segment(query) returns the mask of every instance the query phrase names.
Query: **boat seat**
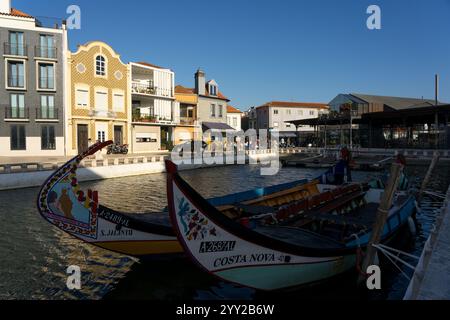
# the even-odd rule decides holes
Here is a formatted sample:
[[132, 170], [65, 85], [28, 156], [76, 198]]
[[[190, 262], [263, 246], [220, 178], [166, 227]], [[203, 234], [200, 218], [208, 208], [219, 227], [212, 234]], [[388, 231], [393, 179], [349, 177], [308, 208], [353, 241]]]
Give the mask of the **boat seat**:
[[343, 216], [341, 215], [335, 215], [327, 213], [322, 213], [318, 212], [314, 213], [308, 213], [304, 215], [306, 219], [307, 218], [313, 221], [321, 221], [343, 226], [352, 226], [358, 229], [370, 229], [373, 225], [375, 221], [376, 214], [379, 205], [376, 203], [369, 203], [362, 207], [354, 210], [351, 214]]
[[347, 195], [336, 198], [330, 201], [324, 205], [318, 208], [312, 210], [308, 210], [307, 212], [302, 215], [298, 215], [287, 221], [283, 224], [292, 225], [298, 227], [302, 226], [312, 221], [311, 217], [317, 214], [329, 213], [334, 211], [339, 208], [344, 206], [350, 202], [365, 196], [365, 192], [361, 191], [357, 191]]

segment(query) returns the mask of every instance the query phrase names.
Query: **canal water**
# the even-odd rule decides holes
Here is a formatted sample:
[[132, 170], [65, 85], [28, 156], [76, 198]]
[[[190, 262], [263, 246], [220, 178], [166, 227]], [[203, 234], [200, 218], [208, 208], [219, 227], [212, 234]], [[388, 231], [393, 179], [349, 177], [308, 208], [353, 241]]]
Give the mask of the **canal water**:
[[[203, 272], [185, 259], [143, 263], [131, 258], [87, 245], [56, 229], [39, 216], [35, 204], [38, 188], [0, 192], [0, 299], [148, 299], [165, 300], [254, 299], [272, 298], [271, 294], [258, 292], [219, 281]], [[205, 197], [212, 197], [300, 179], [316, 177], [322, 170], [284, 168], [275, 176], [264, 177], [260, 175], [260, 168], [256, 166], [233, 166], [182, 172], [183, 177]], [[165, 174], [153, 174], [145, 176], [132, 177], [83, 183], [82, 187], [98, 190], [101, 203], [120, 211], [141, 213], [157, 211], [166, 206]], [[393, 267], [387, 266], [383, 276], [383, 290], [369, 296], [361, 296], [355, 286], [355, 272], [351, 272], [315, 287], [280, 293], [275, 297], [322, 299], [402, 299], [409, 281]], [[419, 256], [441, 203], [433, 199], [425, 198], [422, 204], [423, 209], [417, 216], [417, 236], [405, 245], [404, 250]], [[429, 188], [438, 192], [445, 192], [450, 180], [450, 167], [440, 167], [435, 173]], [[82, 290], [72, 292], [66, 288], [67, 268], [72, 265], [80, 266], [82, 273]], [[419, 186], [427, 167], [408, 167], [408, 173], [414, 185]], [[375, 173], [354, 172], [354, 180], [366, 181], [381, 174]], [[405, 269], [410, 276], [412, 271]]]

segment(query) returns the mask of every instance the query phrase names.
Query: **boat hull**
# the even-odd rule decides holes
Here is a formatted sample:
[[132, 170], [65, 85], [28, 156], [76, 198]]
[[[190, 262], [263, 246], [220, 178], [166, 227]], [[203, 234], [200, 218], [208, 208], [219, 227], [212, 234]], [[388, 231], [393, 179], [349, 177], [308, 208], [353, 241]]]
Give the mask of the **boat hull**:
[[[339, 249], [318, 249], [306, 248], [285, 241], [265, 236], [264, 233], [254, 231], [222, 216], [178, 175], [176, 166], [167, 161], [166, 165], [168, 172], [167, 188], [170, 217], [180, 242], [190, 259], [207, 272], [219, 278], [236, 284], [261, 290], [275, 290], [311, 284], [334, 277], [356, 267], [356, 255], [358, 251], [358, 245], [343, 246]], [[412, 213], [412, 198], [408, 198], [401, 207], [395, 208], [384, 235], [385, 239], [390, 238], [400, 227]], [[284, 227], [278, 229], [287, 228], [291, 233], [304, 232], [296, 228]], [[360, 242], [363, 248], [368, 242]]]

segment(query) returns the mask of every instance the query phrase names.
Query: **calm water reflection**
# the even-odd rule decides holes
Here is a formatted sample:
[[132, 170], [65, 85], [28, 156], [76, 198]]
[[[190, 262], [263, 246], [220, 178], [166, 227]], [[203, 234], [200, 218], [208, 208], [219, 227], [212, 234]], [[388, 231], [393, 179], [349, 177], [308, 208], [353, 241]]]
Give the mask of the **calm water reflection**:
[[[261, 293], [220, 282], [201, 271], [184, 259], [161, 262], [141, 263], [133, 259], [87, 245], [54, 228], [40, 217], [35, 207], [35, 198], [39, 189], [37, 188], [0, 192], [0, 299], [89, 299], [112, 298], [129, 299], [133, 298], [146, 299], [239, 299], [266, 298]], [[262, 177], [258, 167], [242, 166], [187, 171], [182, 173], [188, 182], [206, 198], [299, 179], [316, 177], [321, 171], [305, 169], [289, 168], [281, 170], [278, 175], [271, 177]], [[131, 212], [142, 212], [157, 211], [166, 206], [165, 181], [165, 174], [150, 175], [84, 183], [83, 187], [93, 188], [99, 191], [101, 202], [114, 209]], [[345, 298], [361, 298], [354, 287], [354, 273], [340, 277], [315, 288], [294, 291], [284, 294], [290, 297]], [[408, 251], [419, 254], [433, 222], [438, 203], [426, 198], [424, 202], [425, 210], [417, 217], [420, 226], [418, 238]], [[384, 291], [375, 298], [398, 299], [402, 297], [409, 281], [392, 271], [384, 280], [386, 288], [392, 289]], [[79, 265], [82, 271], [82, 291], [69, 291], [65, 285], [67, 277], [65, 272], [68, 265]], [[434, 190], [444, 192], [449, 182], [450, 171], [448, 167], [439, 169], [432, 182]], [[409, 168], [409, 174], [418, 184], [426, 169], [422, 167]], [[365, 180], [378, 174], [357, 172], [354, 179]]]

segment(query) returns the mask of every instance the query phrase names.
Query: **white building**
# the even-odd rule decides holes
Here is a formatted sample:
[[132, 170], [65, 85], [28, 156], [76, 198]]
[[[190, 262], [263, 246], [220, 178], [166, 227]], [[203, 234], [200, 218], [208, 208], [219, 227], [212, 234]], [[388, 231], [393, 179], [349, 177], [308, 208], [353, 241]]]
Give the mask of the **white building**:
[[242, 131], [242, 126], [241, 122], [243, 114], [243, 112], [229, 105], [227, 107], [227, 124], [234, 129], [238, 131]]
[[175, 75], [172, 70], [160, 67], [144, 62], [130, 63], [131, 67], [131, 84], [132, 106], [132, 144], [131, 149], [133, 153], [141, 153], [157, 151], [166, 149], [172, 142], [173, 131], [176, 125], [179, 121], [179, 112], [175, 99], [174, 85]]
[[314, 129], [309, 126], [302, 126], [296, 129], [295, 125], [288, 123], [288, 121], [316, 118], [323, 113], [327, 113], [329, 109], [328, 104], [318, 103], [292, 102], [273, 101], [256, 108], [256, 116], [257, 130], [265, 129], [269, 131], [276, 130], [280, 131], [280, 138], [286, 141], [288, 140], [292, 142], [299, 140], [301, 135], [305, 135], [311, 133]]

